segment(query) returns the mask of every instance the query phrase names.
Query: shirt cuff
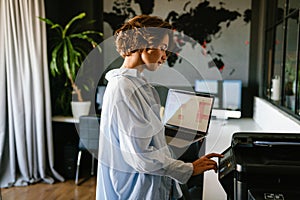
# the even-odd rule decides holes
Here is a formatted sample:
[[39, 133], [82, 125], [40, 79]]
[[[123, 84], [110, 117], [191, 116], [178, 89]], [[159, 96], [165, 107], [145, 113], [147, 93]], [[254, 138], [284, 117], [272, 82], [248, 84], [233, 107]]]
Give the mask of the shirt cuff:
[[186, 163], [182, 161], [177, 160], [169, 166], [169, 168], [168, 172], [169, 172], [168, 176], [182, 184], [185, 184], [189, 180], [192, 175], [193, 171], [193, 164], [191, 163]]

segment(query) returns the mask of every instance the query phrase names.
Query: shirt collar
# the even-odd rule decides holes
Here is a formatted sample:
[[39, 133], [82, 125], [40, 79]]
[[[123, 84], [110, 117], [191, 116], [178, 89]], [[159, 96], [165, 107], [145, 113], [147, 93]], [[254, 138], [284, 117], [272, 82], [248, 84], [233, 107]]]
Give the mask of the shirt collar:
[[109, 71], [109, 72], [106, 73], [105, 78], [109, 81], [114, 77], [122, 75], [125, 76], [129, 76], [143, 78], [143, 73], [140, 73], [137, 69], [121, 68], [117, 68], [119, 69], [114, 69]]

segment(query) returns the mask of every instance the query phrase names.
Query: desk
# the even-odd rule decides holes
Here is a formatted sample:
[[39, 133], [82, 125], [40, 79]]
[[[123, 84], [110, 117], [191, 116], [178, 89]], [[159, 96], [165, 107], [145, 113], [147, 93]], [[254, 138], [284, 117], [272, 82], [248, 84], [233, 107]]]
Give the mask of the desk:
[[[258, 132], [263, 130], [252, 118], [242, 118], [240, 119], [216, 120], [211, 120], [208, 134], [206, 138], [206, 144], [205, 153], [207, 154], [212, 152], [221, 153], [231, 145], [232, 136], [235, 132], [239, 132], [243, 131], [247, 132]], [[209, 199], [216, 200], [214, 199], [221, 200], [226, 200], [227, 196], [218, 179], [218, 175], [213, 171], [208, 171], [204, 173], [204, 177], [203, 198], [205, 200], [211, 200]]]
[[68, 179], [75, 177], [76, 161], [77, 156], [79, 139], [78, 130], [76, 126], [78, 126], [79, 120], [69, 116], [52, 116], [53, 131], [54, 151], [54, 168], [63, 176]]
[[79, 119], [74, 118], [71, 116], [53, 116], [52, 119], [53, 122], [59, 122], [74, 123], [79, 123]]

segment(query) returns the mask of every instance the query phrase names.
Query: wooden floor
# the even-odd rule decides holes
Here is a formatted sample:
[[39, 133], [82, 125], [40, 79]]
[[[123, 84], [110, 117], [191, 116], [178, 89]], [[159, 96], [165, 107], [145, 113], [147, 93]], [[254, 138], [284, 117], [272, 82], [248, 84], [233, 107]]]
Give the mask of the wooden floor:
[[74, 180], [68, 180], [64, 182], [59, 182], [52, 184], [39, 183], [28, 186], [20, 187], [12, 187], [7, 189], [3, 188], [1, 189], [2, 195], [3, 200], [95, 200], [96, 178], [97, 177], [93, 176], [79, 186], [75, 185]]

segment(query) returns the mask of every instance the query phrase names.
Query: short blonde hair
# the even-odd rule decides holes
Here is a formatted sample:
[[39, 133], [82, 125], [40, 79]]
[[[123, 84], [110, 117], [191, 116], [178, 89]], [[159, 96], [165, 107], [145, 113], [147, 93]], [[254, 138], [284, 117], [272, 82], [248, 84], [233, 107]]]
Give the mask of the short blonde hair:
[[115, 39], [116, 49], [122, 57], [130, 55], [134, 52], [144, 49], [149, 48], [153, 48], [157, 47], [162, 40], [165, 35], [168, 34], [170, 39], [169, 46], [172, 42], [171, 38], [173, 38], [172, 31], [172, 26], [167, 22], [156, 16], [142, 15], [138, 15], [128, 21], [128, 22], [124, 23], [122, 27], [115, 31]]

